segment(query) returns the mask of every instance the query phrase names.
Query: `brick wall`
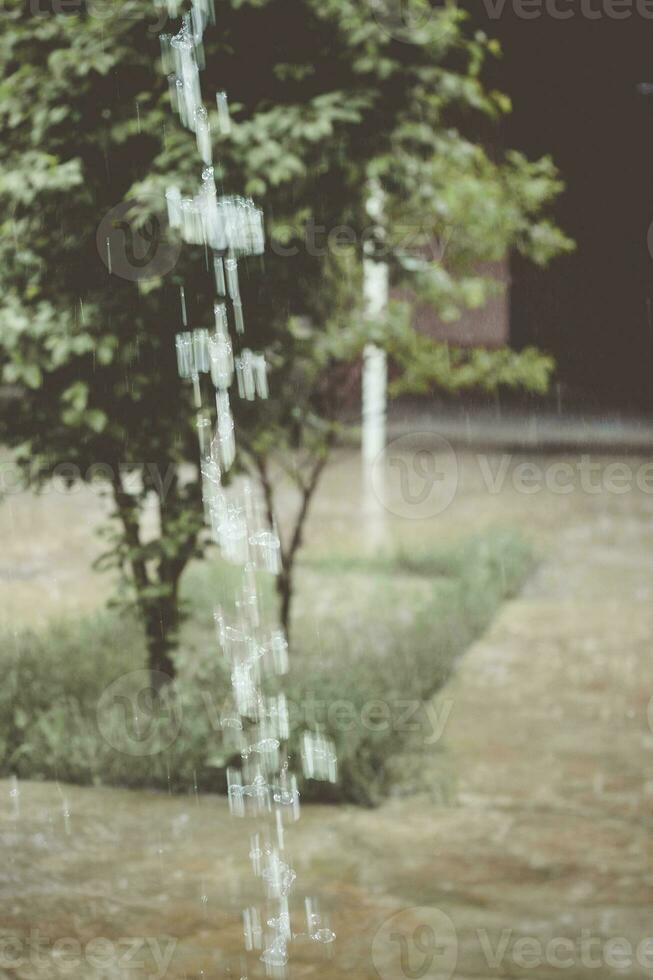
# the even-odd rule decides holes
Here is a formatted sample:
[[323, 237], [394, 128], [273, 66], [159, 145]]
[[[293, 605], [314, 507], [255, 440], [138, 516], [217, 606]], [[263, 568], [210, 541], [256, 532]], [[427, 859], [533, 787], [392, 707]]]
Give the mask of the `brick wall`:
[[[509, 319], [509, 292], [510, 280], [508, 259], [501, 262], [484, 265], [480, 271], [495, 278], [505, 285], [503, 290], [498, 296], [491, 298], [484, 308], [464, 312], [460, 319], [452, 323], [442, 323], [429, 305], [417, 306], [414, 321], [415, 328], [439, 340], [448, 342], [453, 346], [467, 347], [472, 346], [495, 348], [508, 343], [510, 338]], [[397, 298], [407, 295], [398, 293]]]

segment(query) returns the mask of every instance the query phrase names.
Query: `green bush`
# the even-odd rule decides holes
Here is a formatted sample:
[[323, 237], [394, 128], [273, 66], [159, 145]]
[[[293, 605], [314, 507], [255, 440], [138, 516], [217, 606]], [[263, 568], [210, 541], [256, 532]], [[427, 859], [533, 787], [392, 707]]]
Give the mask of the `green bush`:
[[[513, 533], [492, 533], [436, 554], [400, 554], [368, 560], [330, 558], [304, 565], [289, 678], [282, 679], [291, 714], [290, 755], [297, 761], [302, 731], [317, 728], [335, 741], [338, 754], [338, 781], [334, 785], [307, 781], [301, 787], [303, 797], [372, 805], [389, 792], [394, 777], [391, 761], [408, 743], [418, 751], [425, 706], [450, 675], [456, 659], [489, 622], [501, 602], [516, 592], [532, 563], [528, 548]], [[234, 572], [217, 561], [190, 568], [184, 588], [192, 608], [178, 657], [178, 677], [161, 699], [153, 701], [146, 682], [144, 640], [136, 622], [110, 613], [84, 620], [53, 624], [46, 634], [27, 631], [2, 637], [0, 664], [4, 680], [0, 694], [0, 774], [28, 778], [170, 789], [176, 792], [224, 790], [226, 766], [233, 754], [219, 720], [229, 696], [229, 682], [217, 650], [212, 621], [212, 604], [223, 590], [229, 595]], [[341, 618], [315, 610], [317, 598], [330, 609], [346, 609]]]

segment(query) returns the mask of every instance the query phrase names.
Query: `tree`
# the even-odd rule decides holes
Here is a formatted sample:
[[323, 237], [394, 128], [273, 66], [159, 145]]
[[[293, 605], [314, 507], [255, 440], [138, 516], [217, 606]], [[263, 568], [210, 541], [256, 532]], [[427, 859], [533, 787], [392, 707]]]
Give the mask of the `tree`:
[[[542, 214], [561, 187], [552, 162], [485, 150], [487, 128], [510, 109], [506, 96], [482, 88], [483, 60], [499, 51], [484, 35], [466, 36], [464, 15], [453, 3], [437, 10], [424, 4], [416, 44], [393, 35], [386, 18], [353, 0], [229, 0], [219, 6], [217, 28], [207, 31], [203, 92], [208, 107], [218, 89], [231, 93], [234, 126], [216, 145], [216, 175], [227, 191], [253, 194], [266, 209], [269, 243], [262, 271], [254, 259], [242, 279], [248, 346], [268, 350], [273, 396], [263, 412], [247, 404], [238, 407], [242, 461], [261, 481], [271, 519], [276, 506], [271, 459], [280, 460], [300, 488], [300, 510], [285, 546], [278, 583], [282, 623], [289, 628], [294, 567], [306, 514], [331, 445], [338, 438], [356, 382], [359, 352], [370, 338], [385, 345], [401, 370], [397, 386], [416, 391], [435, 384], [545, 387], [551, 363], [532, 352], [451, 353], [414, 333], [405, 308], [374, 324], [359, 315], [363, 243], [391, 261], [396, 282], [410, 275], [413, 288], [451, 320], [465, 307], [482, 305], [493, 286], [477, 272], [478, 263], [516, 249], [543, 264], [570, 243]], [[187, 562], [206, 548], [196, 464], [196, 445], [191, 394], [176, 375], [173, 334], [181, 327], [180, 286], [191, 326], [208, 326], [214, 297], [202, 247], [182, 248], [161, 220], [164, 190], [174, 181], [193, 193], [200, 169], [192, 135], [172, 123], [151, 0], [123, 0], [121, 5], [75, 0], [46, 12], [8, 0], [0, 49], [0, 196], [4, 217], [0, 269], [3, 296], [0, 342], [1, 378], [22, 391], [1, 431], [24, 467], [46, 475], [52, 463], [70, 463], [70, 478], [106, 476], [116, 510], [104, 563], [116, 566], [145, 626], [151, 668], [169, 675], [180, 617], [179, 583]], [[370, 179], [382, 182], [388, 205], [383, 236], [372, 226], [364, 208]], [[147, 501], [155, 501], [158, 528], [145, 538], [142, 518]], [[124, 250], [116, 255], [115, 228], [124, 231]]]

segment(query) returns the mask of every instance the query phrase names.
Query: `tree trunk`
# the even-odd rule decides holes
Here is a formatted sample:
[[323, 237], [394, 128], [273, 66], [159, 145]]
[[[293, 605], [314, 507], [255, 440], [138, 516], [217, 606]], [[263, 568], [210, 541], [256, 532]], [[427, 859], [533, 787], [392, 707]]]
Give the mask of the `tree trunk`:
[[175, 666], [170, 654], [176, 643], [176, 634], [179, 624], [178, 596], [174, 594], [169, 597], [159, 600], [148, 607], [145, 613], [145, 623], [146, 643], [148, 655], [148, 666], [151, 674], [152, 686], [158, 690], [174, 678], [175, 674]]
[[[304, 527], [309, 511], [310, 505], [323, 469], [327, 462], [328, 454], [326, 453], [317, 459], [306, 482], [300, 481], [301, 502], [287, 548], [281, 542], [281, 569], [276, 578], [275, 587], [279, 602], [279, 619], [287, 640], [290, 646], [290, 619], [294, 585], [293, 578], [294, 565], [297, 554], [302, 544]], [[276, 527], [274, 501], [274, 491], [269, 476], [267, 459], [262, 456], [254, 456], [266, 506], [268, 521], [271, 528]]]
[[[131, 570], [132, 583], [136, 594], [136, 604], [144, 627], [149, 667], [153, 687], [159, 689], [174, 678], [176, 672], [171, 653], [176, 647], [181, 618], [179, 603], [179, 583], [184, 570], [195, 550], [199, 530], [202, 525], [202, 512], [198, 509], [198, 522], [196, 527], [186, 528], [183, 536], [179, 536], [179, 520], [184, 514], [187, 502], [179, 498], [177, 471], [165, 458], [149, 469], [159, 478], [152, 486], [158, 496], [161, 533], [161, 547], [156, 563], [151, 559], [147, 563], [140, 533], [140, 508], [143, 503], [133, 499], [124, 489], [119, 462], [114, 463], [113, 491], [118, 515], [123, 524], [125, 542], [128, 548], [127, 562]], [[165, 474], [165, 483], [161, 483], [161, 474]], [[176, 545], [171, 554], [170, 544]]]
[[290, 644], [290, 616], [293, 592], [292, 577], [292, 568], [284, 567], [276, 578], [276, 590], [279, 600], [279, 611], [280, 623], [285, 634], [288, 644]]

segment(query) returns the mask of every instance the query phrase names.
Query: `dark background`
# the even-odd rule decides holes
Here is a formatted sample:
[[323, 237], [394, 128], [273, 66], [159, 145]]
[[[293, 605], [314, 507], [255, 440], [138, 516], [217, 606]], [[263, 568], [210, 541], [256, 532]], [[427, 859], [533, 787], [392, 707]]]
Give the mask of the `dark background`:
[[574, 19], [559, 22], [545, 13], [535, 21], [518, 18], [508, 0], [500, 19], [489, 18], [482, 0], [474, 0], [474, 22], [502, 42], [504, 57], [492, 70], [492, 81], [510, 94], [515, 109], [505, 128], [505, 144], [525, 151], [529, 156], [552, 155], [568, 188], [555, 208], [559, 224], [577, 241], [577, 251], [541, 271], [517, 259], [512, 259], [511, 336], [515, 345], [535, 344], [556, 355], [559, 377], [581, 401], [634, 410], [653, 407], [650, 377], [653, 360], [653, 260], [646, 241], [653, 214], [653, 97], [638, 93], [638, 83], [653, 82], [653, 21], [643, 19], [633, 10], [629, 20], [586, 20], [576, 3]]

